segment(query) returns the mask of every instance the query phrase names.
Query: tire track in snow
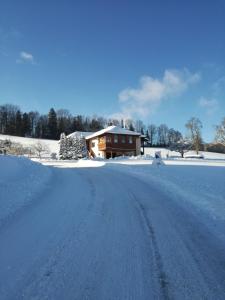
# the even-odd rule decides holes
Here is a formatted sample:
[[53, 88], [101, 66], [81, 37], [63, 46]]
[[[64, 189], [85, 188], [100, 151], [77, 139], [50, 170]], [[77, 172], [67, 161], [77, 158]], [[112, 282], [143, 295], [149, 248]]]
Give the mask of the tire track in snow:
[[[120, 299], [128, 300], [133, 299], [157, 299], [159, 292], [158, 281], [153, 272], [151, 272], [154, 268], [154, 261], [151, 249], [145, 238], [146, 234], [146, 229], [143, 233], [143, 225], [140, 221], [140, 213], [138, 213], [130, 196], [127, 192], [127, 187], [115, 174], [110, 172], [110, 179], [108, 177], [108, 170], [100, 169], [93, 182], [96, 187], [97, 193], [96, 197], [98, 213], [101, 218], [101, 222], [104, 228], [103, 233], [99, 232], [98, 236], [104, 234], [102, 242], [103, 249], [99, 248], [98, 252], [102, 253], [101, 258], [103, 265], [101, 268], [104, 280], [97, 290], [92, 290], [92, 294], [89, 294], [97, 279], [87, 277], [85, 282], [82, 287], [83, 293], [81, 293], [79, 299], [105, 299], [109, 300]], [[90, 179], [92, 181], [93, 177], [92, 170], [85, 174], [86, 180]], [[110, 191], [117, 191], [117, 194], [125, 196], [122, 197], [115, 196]], [[84, 288], [89, 286], [89, 290]]]
[[144, 226], [147, 230], [149, 236], [151, 240], [152, 248], [153, 252], [153, 256], [155, 260], [157, 275], [159, 282], [160, 290], [162, 298], [166, 300], [172, 299], [172, 298], [169, 294], [169, 281], [164, 269], [162, 258], [159, 249], [157, 241], [155, 234], [154, 228], [149, 219], [146, 213], [146, 208], [142, 205], [133, 192], [129, 192], [131, 196], [137, 205], [138, 206], [136, 206], [140, 216], [141, 216], [142, 222]]

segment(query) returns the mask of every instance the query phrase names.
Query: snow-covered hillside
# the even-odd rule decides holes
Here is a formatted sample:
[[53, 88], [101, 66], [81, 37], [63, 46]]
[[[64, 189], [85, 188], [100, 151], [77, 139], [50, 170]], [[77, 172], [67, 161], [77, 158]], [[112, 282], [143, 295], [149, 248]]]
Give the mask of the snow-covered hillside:
[[39, 142], [43, 144], [43, 145], [47, 147], [48, 151], [47, 150], [49, 157], [51, 153], [57, 153], [58, 155], [59, 149], [59, 141], [57, 140], [39, 139], [34, 138], [16, 137], [18, 136], [4, 135], [0, 134], [0, 140], [4, 140], [7, 139], [13, 141], [11, 142], [19, 143], [24, 146], [27, 147], [31, 147], [35, 145]]
[[[38, 142], [42, 143], [48, 150], [47, 153], [45, 153], [44, 157], [47, 158], [51, 156], [51, 153], [59, 153], [59, 149], [60, 145], [58, 140], [37, 139], [33, 138], [18, 137], [16, 136], [4, 135], [0, 134], [0, 140], [10, 139], [12, 142], [19, 143], [26, 147], [30, 147], [34, 146]], [[145, 155], [152, 157], [154, 157], [156, 151], [160, 151], [163, 159], [164, 158], [173, 159], [177, 159], [181, 158], [181, 157], [180, 153], [163, 148], [147, 147], [145, 149]], [[200, 154], [204, 154], [203, 155], [205, 159], [214, 160], [225, 160], [225, 154], [209, 152], [200, 151]], [[194, 156], [197, 154], [193, 151], [190, 151], [185, 154], [185, 156]]]

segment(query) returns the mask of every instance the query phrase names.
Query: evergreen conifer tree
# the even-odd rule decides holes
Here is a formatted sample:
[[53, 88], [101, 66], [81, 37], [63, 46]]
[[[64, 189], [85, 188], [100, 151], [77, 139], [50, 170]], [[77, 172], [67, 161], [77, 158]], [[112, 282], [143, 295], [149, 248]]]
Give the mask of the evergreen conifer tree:
[[48, 125], [47, 123], [48, 131], [48, 137], [51, 139], [57, 139], [57, 116], [55, 110], [52, 108], [51, 108], [48, 114]]
[[86, 157], [87, 153], [86, 142], [85, 137], [82, 136], [66, 137], [64, 133], [62, 133], [60, 137], [60, 148], [59, 155], [60, 159], [64, 160], [66, 159], [71, 160], [75, 160], [81, 158]]
[[21, 136], [22, 134], [22, 116], [20, 111], [19, 109], [16, 113], [16, 119], [15, 124], [16, 122], [16, 127], [15, 131], [16, 129], [16, 134], [17, 136]]
[[66, 143], [67, 139], [65, 135], [65, 133], [62, 133], [60, 137], [60, 147], [59, 154], [59, 158], [63, 160], [66, 159], [67, 159], [67, 145]]
[[31, 130], [30, 126], [30, 122], [29, 117], [27, 113], [24, 113], [22, 119], [22, 136], [30, 136], [30, 130]]

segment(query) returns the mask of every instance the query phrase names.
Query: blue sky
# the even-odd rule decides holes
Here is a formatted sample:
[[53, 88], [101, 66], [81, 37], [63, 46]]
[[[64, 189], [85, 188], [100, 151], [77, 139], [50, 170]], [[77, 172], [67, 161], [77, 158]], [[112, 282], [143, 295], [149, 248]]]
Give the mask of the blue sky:
[[52, 1], [48, 0], [32, 1], [19, 1], [1, 0], [0, 5], [0, 104], [11, 103], [19, 105], [22, 110], [37, 110], [45, 114], [50, 107], [68, 109], [74, 114], [114, 116], [141, 119], [147, 124], [152, 122], [158, 125], [164, 123], [185, 133], [184, 123], [192, 116], [199, 117], [203, 124], [203, 137], [207, 141], [213, 138], [214, 131], [213, 125], [218, 124], [225, 114], [225, 0], [195, 0], [184, 1], [180, 0], [130, 1]]

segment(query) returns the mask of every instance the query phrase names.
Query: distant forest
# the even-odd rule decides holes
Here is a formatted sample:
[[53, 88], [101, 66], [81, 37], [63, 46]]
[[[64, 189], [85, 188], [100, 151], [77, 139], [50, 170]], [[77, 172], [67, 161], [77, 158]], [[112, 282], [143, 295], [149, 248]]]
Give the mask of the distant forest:
[[159, 126], [152, 124], [145, 125], [141, 120], [133, 120], [129, 119], [125, 120], [109, 119], [97, 116], [90, 117], [79, 115], [72, 115], [68, 110], [64, 109], [56, 110], [52, 107], [47, 114], [41, 114], [36, 111], [22, 112], [19, 107], [11, 104], [0, 105], [0, 133], [5, 134], [26, 137], [49, 139], [55, 140], [60, 138], [60, 134], [64, 132], [67, 135], [75, 131], [79, 131], [94, 132], [104, 128], [109, 125], [115, 125], [124, 127], [130, 130], [139, 132], [147, 136], [150, 146], [166, 146], [182, 138], [182, 134], [178, 131], [172, 128], [168, 128], [167, 124], [162, 124]]

